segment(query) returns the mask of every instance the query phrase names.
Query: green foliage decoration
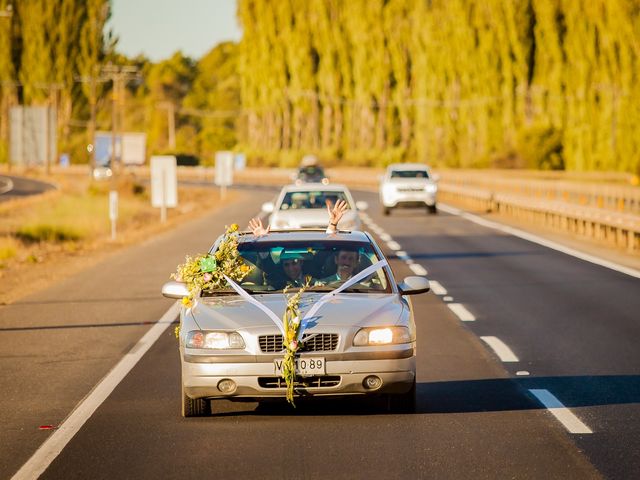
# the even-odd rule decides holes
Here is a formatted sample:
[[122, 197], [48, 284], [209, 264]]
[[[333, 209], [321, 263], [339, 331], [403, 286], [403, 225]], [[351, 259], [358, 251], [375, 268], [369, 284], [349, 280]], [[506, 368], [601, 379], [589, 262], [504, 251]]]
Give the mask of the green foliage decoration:
[[170, 276], [173, 280], [186, 283], [189, 292], [188, 296], [182, 299], [182, 304], [188, 307], [193, 305], [194, 298], [202, 291], [221, 289], [227, 286], [226, 276], [239, 283], [251, 272], [252, 268], [245, 264], [238, 251], [238, 241], [237, 237], [238, 225], [233, 224], [227, 228], [225, 235], [214, 255], [206, 254], [200, 254], [193, 256], [187, 255], [183, 264], [178, 265], [176, 272]]

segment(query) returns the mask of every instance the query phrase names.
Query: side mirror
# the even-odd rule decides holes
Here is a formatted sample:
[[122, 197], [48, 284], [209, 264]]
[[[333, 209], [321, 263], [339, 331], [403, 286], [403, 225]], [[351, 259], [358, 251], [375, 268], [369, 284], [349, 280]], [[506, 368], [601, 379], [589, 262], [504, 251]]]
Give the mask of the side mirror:
[[356, 204], [356, 208], [361, 211], [364, 211], [368, 209], [368, 203], [365, 201], [357, 201]]
[[430, 288], [429, 282], [427, 278], [422, 276], [407, 276], [402, 282], [398, 284], [398, 288], [399, 288], [402, 295], [411, 295], [423, 293], [428, 292]]
[[440, 175], [436, 173], [435, 173], [431, 175], [431, 179], [435, 182], [439, 182], [440, 178]]
[[168, 298], [180, 299], [184, 297], [189, 296], [189, 292], [187, 287], [184, 282], [171, 281], [164, 284], [162, 288], [162, 295]]
[[272, 202], [264, 202], [262, 206], [262, 211], [266, 213], [272, 213], [274, 209], [274, 203]]

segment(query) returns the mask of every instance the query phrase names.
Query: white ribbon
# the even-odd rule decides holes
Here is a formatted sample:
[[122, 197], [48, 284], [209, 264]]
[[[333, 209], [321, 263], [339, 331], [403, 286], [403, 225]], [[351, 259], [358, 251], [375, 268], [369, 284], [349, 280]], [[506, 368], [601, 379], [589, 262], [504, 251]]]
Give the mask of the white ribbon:
[[227, 276], [225, 274], [224, 277], [228, 283], [239, 295], [252, 304], [261, 310], [273, 321], [283, 334], [283, 340], [285, 336], [284, 328], [281, 319], [271, 310], [263, 304], [256, 300], [247, 292], [235, 282]]
[[[308, 311], [301, 320], [301, 323], [296, 340], [300, 340], [309, 322], [322, 305], [339, 293], [362, 280], [384, 266], [388, 265], [387, 261], [383, 259], [372, 265], [349, 279], [342, 285], [321, 297]], [[276, 325], [283, 334], [283, 341], [286, 341], [284, 329], [281, 319], [270, 309], [255, 299], [232, 279], [225, 275], [224, 277], [230, 286], [243, 298], [264, 312]]]

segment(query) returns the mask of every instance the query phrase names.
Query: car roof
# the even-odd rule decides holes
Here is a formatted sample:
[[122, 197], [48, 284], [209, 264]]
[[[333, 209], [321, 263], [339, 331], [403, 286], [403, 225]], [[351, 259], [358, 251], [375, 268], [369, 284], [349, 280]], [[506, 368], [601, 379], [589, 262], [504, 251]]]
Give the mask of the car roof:
[[272, 231], [268, 234], [263, 236], [257, 237], [250, 232], [241, 232], [238, 238], [239, 243], [252, 242], [287, 242], [292, 241], [315, 242], [319, 241], [336, 242], [352, 241], [357, 242], [372, 243], [371, 238], [365, 233], [361, 231], [346, 231], [328, 235], [324, 229], [292, 229], [290, 230], [280, 230]]
[[292, 184], [286, 185], [282, 188], [282, 192], [294, 192], [315, 191], [319, 190], [326, 191], [349, 191], [348, 186], [341, 184], [336, 184], [334, 183], [326, 185], [322, 183], [317, 182], [315, 183], [305, 183], [298, 185]]
[[429, 168], [426, 164], [418, 163], [395, 163], [397, 164], [392, 164], [388, 166], [389, 171], [390, 170], [413, 170], [418, 169], [425, 170]]

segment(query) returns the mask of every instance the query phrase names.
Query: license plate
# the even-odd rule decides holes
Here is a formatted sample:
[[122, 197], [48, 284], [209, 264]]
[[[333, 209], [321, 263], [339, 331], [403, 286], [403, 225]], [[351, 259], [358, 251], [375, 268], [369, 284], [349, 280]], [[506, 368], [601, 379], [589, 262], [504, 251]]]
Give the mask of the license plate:
[[[326, 371], [324, 357], [305, 357], [296, 359], [296, 374], [301, 375], [324, 375]], [[274, 370], [276, 376], [281, 376], [282, 374], [283, 359], [276, 359], [274, 362]]]

